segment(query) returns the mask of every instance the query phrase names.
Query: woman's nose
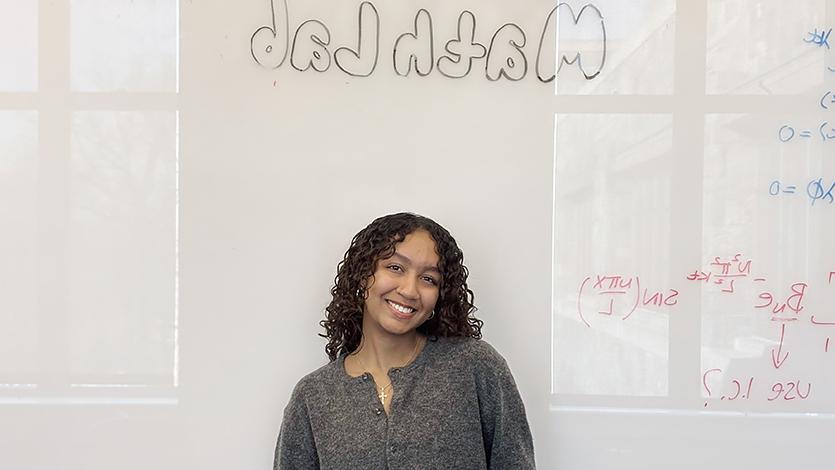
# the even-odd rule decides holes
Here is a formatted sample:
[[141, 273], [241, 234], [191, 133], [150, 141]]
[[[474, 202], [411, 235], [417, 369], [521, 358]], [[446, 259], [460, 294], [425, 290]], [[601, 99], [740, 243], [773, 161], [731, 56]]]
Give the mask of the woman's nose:
[[403, 296], [407, 298], [413, 299], [417, 297], [417, 280], [410, 276], [404, 276], [399, 285], [398, 289], [398, 293]]

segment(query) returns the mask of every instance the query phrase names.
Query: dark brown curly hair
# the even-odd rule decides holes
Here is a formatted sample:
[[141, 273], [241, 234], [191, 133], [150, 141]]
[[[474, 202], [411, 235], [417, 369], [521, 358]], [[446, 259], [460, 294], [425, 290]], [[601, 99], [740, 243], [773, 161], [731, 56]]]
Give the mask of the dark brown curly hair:
[[392, 256], [395, 251], [395, 245], [403, 241], [406, 236], [419, 229], [428, 231], [436, 245], [436, 250], [440, 258], [439, 268], [442, 275], [439, 296], [435, 306], [435, 315], [418, 327], [418, 331], [430, 337], [464, 336], [481, 339], [482, 321], [471, 316], [477, 309], [473, 303], [474, 295], [467, 285], [468, 270], [463, 263], [463, 254], [456, 242], [447, 230], [429, 218], [410, 213], [397, 213], [378, 218], [354, 236], [350, 246], [337, 267], [337, 272], [331, 292], [332, 299], [326, 310], [326, 319], [319, 322], [327, 333], [318, 335], [330, 340], [324, 349], [332, 362], [343, 352], [350, 353], [357, 349], [361, 341], [366, 282], [374, 273], [377, 261]]

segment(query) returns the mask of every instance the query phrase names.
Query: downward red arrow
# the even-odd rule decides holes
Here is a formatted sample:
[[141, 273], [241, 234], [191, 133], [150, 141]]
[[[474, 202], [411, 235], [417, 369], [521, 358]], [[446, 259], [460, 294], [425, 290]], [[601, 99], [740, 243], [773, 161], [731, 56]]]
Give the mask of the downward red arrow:
[[778, 349], [776, 350], [772, 348], [771, 353], [772, 358], [772, 362], [775, 368], [779, 369], [785, 361], [789, 355], [788, 351], [781, 355], [784, 338], [785, 330], [785, 323], [781, 325], [781, 332], [780, 343]]

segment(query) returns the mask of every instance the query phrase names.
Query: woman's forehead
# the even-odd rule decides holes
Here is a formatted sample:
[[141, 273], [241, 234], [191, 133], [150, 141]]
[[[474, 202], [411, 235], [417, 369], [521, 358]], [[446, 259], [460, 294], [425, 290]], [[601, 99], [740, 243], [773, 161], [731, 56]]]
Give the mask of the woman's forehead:
[[438, 249], [437, 244], [429, 232], [419, 229], [406, 235], [403, 240], [395, 244], [395, 251], [408, 257], [417, 256], [438, 259]]
[[432, 269], [439, 271], [438, 267], [441, 260], [436, 243], [428, 231], [419, 229], [404, 236], [402, 240], [396, 243], [386, 252], [381, 253], [377, 260], [391, 259], [393, 258], [405, 264], [414, 265], [427, 269]]

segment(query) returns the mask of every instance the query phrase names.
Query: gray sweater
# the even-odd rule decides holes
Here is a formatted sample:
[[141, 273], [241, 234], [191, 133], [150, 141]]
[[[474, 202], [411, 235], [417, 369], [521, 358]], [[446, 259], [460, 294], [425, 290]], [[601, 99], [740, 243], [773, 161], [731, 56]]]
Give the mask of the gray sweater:
[[394, 390], [390, 416], [382, 409], [371, 374], [351, 378], [344, 369], [345, 352], [335, 360], [302, 378], [295, 387], [284, 413], [275, 453], [274, 469], [341, 469], [364, 470], [387, 469], [505, 469], [522, 470], [535, 468], [533, 441], [520, 395], [505, 359], [485, 341], [466, 338], [431, 337], [413, 363], [401, 368], [391, 368], [389, 374]]

